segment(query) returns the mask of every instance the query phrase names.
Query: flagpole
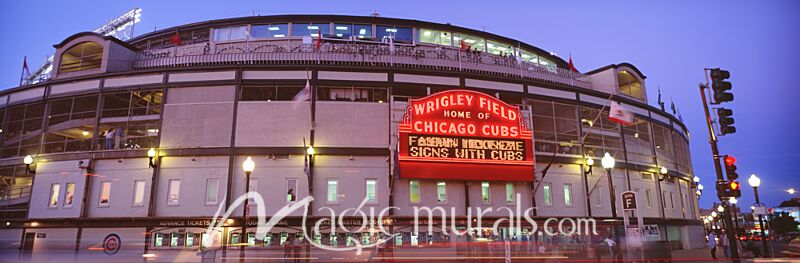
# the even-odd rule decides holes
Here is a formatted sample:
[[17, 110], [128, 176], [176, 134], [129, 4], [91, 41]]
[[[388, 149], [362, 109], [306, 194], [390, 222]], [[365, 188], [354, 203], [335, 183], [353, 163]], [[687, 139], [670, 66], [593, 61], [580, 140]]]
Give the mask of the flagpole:
[[24, 55], [23, 66], [21, 70], [20, 81], [18, 86], [22, 86], [23, 80], [25, 73], [26, 61], [27, 57], [25, 56]]

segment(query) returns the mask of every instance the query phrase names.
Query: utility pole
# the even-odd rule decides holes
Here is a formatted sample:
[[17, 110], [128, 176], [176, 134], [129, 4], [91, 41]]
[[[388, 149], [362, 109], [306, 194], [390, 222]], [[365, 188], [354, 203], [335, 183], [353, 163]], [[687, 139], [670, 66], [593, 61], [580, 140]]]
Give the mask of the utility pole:
[[[705, 93], [705, 89], [709, 87], [707, 79], [705, 84], [701, 83], [699, 86], [700, 93], [709, 134], [709, 141], [712, 151], [714, 165], [717, 177], [717, 185], [727, 185], [727, 183], [723, 176], [722, 167], [720, 163], [720, 156], [717, 143], [717, 138], [715, 134]], [[718, 196], [719, 196], [726, 213], [721, 213], [724, 223], [729, 241], [731, 252], [732, 261], [737, 263], [740, 262], [738, 251], [738, 242], [735, 236], [735, 232], [733, 228], [733, 223], [731, 217], [730, 208], [727, 203], [723, 201], [723, 195], [718, 190]], [[721, 189], [718, 186], [717, 189]]]

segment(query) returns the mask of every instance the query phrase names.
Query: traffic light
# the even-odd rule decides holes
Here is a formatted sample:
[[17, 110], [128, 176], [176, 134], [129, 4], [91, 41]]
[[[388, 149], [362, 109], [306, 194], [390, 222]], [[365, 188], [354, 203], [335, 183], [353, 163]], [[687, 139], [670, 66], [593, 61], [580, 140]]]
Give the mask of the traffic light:
[[732, 84], [726, 80], [730, 78], [730, 74], [729, 71], [718, 69], [720, 68], [711, 69], [710, 73], [712, 82], [712, 89], [714, 92], [714, 101], [718, 104], [720, 103], [732, 101], [734, 98], [732, 93], [728, 92], [732, 87]]
[[741, 185], [736, 181], [730, 181], [730, 183], [728, 185], [730, 190], [729, 195], [729, 197], [734, 197], [738, 198], [741, 197]]
[[733, 181], [739, 178], [738, 174], [736, 172], [737, 168], [735, 164], [736, 162], [736, 158], [732, 156], [726, 156], [724, 159], [725, 167], [728, 181]]
[[718, 197], [729, 197], [730, 195], [730, 189], [728, 183], [725, 181], [718, 181], [716, 185], [716, 188]]
[[732, 116], [733, 112], [731, 109], [720, 108], [717, 109], [718, 117], [718, 121], [722, 135], [734, 133], [736, 132], [736, 127], [733, 126], [734, 122], [735, 122]]

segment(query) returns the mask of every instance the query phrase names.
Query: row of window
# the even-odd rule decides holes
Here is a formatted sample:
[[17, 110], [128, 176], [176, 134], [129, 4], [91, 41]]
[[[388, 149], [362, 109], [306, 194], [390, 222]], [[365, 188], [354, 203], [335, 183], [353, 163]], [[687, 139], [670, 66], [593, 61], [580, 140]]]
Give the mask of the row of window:
[[[213, 42], [255, 39], [282, 38], [291, 36], [300, 37], [317, 37], [321, 34], [327, 38], [344, 38], [355, 37], [359, 39], [373, 39], [381, 41], [390, 38], [397, 42], [413, 43], [413, 30], [409, 27], [403, 27], [380, 25], [375, 25], [373, 35], [373, 24], [327, 23], [274, 23], [272, 24], [246, 25], [217, 28], [212, 29]], [[519, 56], [522, 61], [549, 67], [555, 67], [556, 63], [533, 52], [521, 49], [513, 45], [479, 37], [461, 33], [420, 28], [418, 32], [419, 43], [431, 44], [490, 53], [496, 55]]]
[[375, 25], [375, 34], [373, 34], [373, 25], [369, 24], [332, 23], [275, 23], [271, 24], [247, 25], [217, 28], [212, 29], [213, 41], [223, 41], [272, 38], [282, 38], [291, 36], [300, 37], [310, 36], [311, 37], [318, 37], [321, 33], [323, 37], [331, 37], [348, 38], [353, 36], [359, 39], [375, 39], [382, 40], [386, 38], [391, 38], [398, 42], [404, 42], [409, 43], [413, 42], [413, 30], [409, 27], [401, 27], [381, 25]]
[[[421, 203], [421, 197], [420, 182], [416, 180], [409, 180], [409, 203]], [[436, 182], [436, 198], [438, 203], [447, 203], [447, 182]], [[480, 182], [481, 198], [482, 203], [487, 204], [491, 203], [491, 193], [490, 182]], [[514, 183], [505, 183], [505, 199], [506, 203], [511, 204], [515, 203], [516, 194]]]

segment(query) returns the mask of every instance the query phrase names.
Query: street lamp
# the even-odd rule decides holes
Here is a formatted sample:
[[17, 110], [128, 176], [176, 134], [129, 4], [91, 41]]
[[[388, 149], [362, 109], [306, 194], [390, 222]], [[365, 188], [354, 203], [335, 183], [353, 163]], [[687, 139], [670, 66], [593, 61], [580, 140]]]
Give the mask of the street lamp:
[[663, 175], [666, 175], [668, 173], [668, 169], [665, 167], [663, 165], [660, 169], [660, 173]]
[[[761, 182], [760, 178], [755, 174], [751, 174], [748, 179], [748, 183], [753, 187], [756, 205], [760, 205], [760, 202], [758, 192], [758, 187], [760, 186]], [[765, 229], [763, 221], [763, 216], [759, 213], [758, 218], [761, 230], [760, 233], [762, 241], [762, 246], [764, 249], [765, 255], [768, 255], [767, 250], [767, 242], [765, 236]], [[756, 207], [751, 207], [752, 211]], [[795, 189], [789, 189], [793, 191]]]
[[731, 197], [730, 196], [729, 201], [730, 204], [734, 204], [734, 205], [738, 203], [738, 199], [734, 198], [736, 197]]
[[[249, 193], [250, 189], [250, 176], [255, 168], [255, 164], [252, 157], [248, 156], [242, 165], [244, 171], [246, 176], [245, 189], [245, 193]], [[243, 239], [249, 244], [249, 235], [247, 232], [247, 224], [249, 213], [249, 197], [244, 200], [243, 218], [241, 236], [240, 240]], [[240, 246], [240, 259], [244, 260], [245, 256], [245, 246]]]
[[152, 168], [156, 168], [156, 163], [155, 165], [154, 158], [156, 157], [157, 153], [155, 149], [156, 148], [151, 148], [147, 151], [147, 155], [149, 159], [149, 167]]
[[587, 167], [586, 168], [586, 172], [587, 174], [591, 174], [592, 173], [592, 169], [595, 163], [593, 158], [590, 156], [586, 159], [585, 163]]
[[314, 150], [313, 146], [308, 145], [310, 146], [307, 149], [307, 154], [309, 155], [313, 155], [315, 154], [315, 150]]
[[786, 190], [789, 194], [793, 194], [792, 195], [796, 193], [796, 190], [793, 188], [789, 188], [791, 189]]
[[718, 211], [721, 213], [725, 211], [724, 207], [721, 205], [720, 204], [717, 208], [717, 212]]
[[699, 183], [700, 179], [698, 176], [694, 176], [693, 178], [693, 182], [695, 183]]
[[716, 211], [712, 211], [711, 214], [712, 217], [715, 218], [719, 215], [718, 214]]
[[33, 158], [31, 155], [27, 155], [23, 158], [23, 162], [26, 166], [26, 173], [33, 174], [35, 174], [35, 170], [31, 169], [31, 165], [33, 164]]
[[[615, 165], [615, 159], [606, 151], [601, 161], [602, 167], [606, 170], [608, 179], [608, 185], [610, 196], [611, 208], [612, 214], [612, 218], [615, 219], [617, 218], [616, 202], [611, 173]], [[615, 238], [615, 242], [619, 243], [620, 238], [619, 235], [618, 230], [616, 226], [613, 226]]]

